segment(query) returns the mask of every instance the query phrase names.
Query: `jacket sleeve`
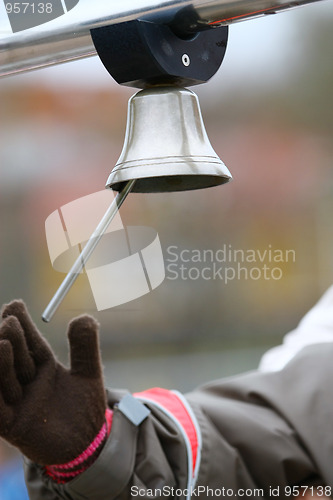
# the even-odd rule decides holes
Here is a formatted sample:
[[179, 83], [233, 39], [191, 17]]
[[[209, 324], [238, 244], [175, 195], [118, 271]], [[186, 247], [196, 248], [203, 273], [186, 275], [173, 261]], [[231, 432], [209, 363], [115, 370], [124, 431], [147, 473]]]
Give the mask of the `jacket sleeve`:
[[333, 344], [327, 343], [304, 348], [282, 371], [268, 373], [255, 372], [207, 384], [184, 396], [176, 392], [162, 389], [153, 389], [137, 394], [124, 396], [114, 391], [109, 393], [109, 405], [114, 411], [111, 433], [102, 453], [88, 470], [65, 485], [59, 485], [44, 477], [42, 472], [35, 464], [27, 463], [27, 484], [31, 500], [92, 500], [176, 498], [190, 498], [191, 494], [203, 499], [218, 496], [269, 498], [285, 498], [285, 486], [305, 485], [318, 480], [333, 488], [332, 462], [333, 458], [332, 406]]

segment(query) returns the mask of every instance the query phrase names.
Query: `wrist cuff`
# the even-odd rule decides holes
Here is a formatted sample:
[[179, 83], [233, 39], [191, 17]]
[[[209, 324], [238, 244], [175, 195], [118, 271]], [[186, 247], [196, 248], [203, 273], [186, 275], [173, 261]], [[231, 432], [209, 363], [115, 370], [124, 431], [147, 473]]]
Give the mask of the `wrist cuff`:
[[82, 473], [92, 465], [99, 455], [110, 433], [111, 429], [113, 412], [108, 408], [105, 413], [105, 422], [97, 435], [90, 445], [77, 457], [69, 462], [64, 464], [50, 465], [45, 466], [44, 468], [45, 474], [58, 483], [62, 484], [67, 482]]

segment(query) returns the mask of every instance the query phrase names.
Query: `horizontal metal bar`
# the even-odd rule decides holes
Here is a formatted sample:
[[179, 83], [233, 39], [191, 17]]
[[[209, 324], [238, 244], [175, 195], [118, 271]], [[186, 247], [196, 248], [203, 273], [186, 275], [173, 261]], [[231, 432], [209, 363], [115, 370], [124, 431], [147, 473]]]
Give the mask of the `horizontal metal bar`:
[[198, 24], [205, 27], [231, 24], [240, 21], [278, 12], [322, 0], [171, 0], [124, 0], [120, 1], [112, 0], [80, 0], [77, 6], [62, 16], [40, 26], [13, 33], [8, 18], [3, 2], [0, 0], [0, 77], [6, 76], [35, 69], [90, 56], [96, 54], [90, 35], [90, 29], [101, 26], [118, 23], [144, 17], [151, 16], [158, 20], [167, 16], [171, 19], [174, 13], [182, 9], [191, 9], [198, 19]]

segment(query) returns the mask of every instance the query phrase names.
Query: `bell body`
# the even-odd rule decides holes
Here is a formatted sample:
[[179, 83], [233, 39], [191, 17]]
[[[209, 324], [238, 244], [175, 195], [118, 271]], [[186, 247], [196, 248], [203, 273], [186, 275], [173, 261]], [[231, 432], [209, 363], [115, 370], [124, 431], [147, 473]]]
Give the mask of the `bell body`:
[[197, 96], [191, 91], [187, 89], [174, 87], [157, 87], [137, 92], [129, 101], [126, 134], [122, 152], [115, 167], [108, 178], [106, 186], [118, 191], [126, 181], [136, 179], [132, 192], [164, 192], [190, 190], [214, 186], [228, 182], [231, 178], [231, 174], [212, 148], [204, 127]]

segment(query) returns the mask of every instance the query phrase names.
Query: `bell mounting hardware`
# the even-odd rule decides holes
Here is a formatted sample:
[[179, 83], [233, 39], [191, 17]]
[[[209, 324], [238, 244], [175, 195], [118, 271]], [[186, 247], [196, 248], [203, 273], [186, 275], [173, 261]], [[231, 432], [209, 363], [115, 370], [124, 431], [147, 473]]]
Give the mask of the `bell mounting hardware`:
[[109, 73], [119, 84], [143, 89], [156, 85], [165, 85], [190, 86], [207, 82], [218, 70], [223, 60], [226, 50], [228, 34], [228, 26], [217, 27], [198, 32], [190, 32], [178, 22], [170, 25], [157, 23], [150, 20], [142, 19], [98, 28], [91, 30], [92, 39], [98, 55]]

